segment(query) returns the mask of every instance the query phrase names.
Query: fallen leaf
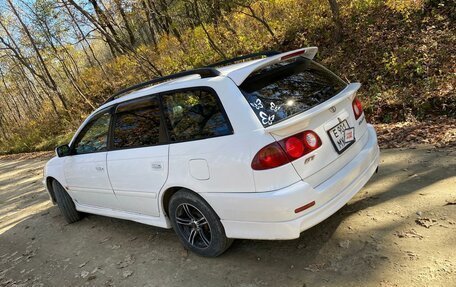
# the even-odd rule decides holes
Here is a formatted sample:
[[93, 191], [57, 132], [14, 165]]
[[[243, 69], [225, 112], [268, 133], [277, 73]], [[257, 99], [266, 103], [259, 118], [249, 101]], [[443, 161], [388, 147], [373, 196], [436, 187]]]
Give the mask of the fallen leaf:
[[410, 260], [416, 260], [418, 259], [418, 255], [411, 251], [406, 251], [406, 253], [408, 256]]
[[84, 270], [82, 271], [80, 276], [85, 279], [88, 275], [89, 276], [90, 273], [88, 271]]
[[118, 269], [122, 269], [127, 267], [135, 262], [135, 259], [133, 255], [127, 255], [124, 260], [118, 262], [117, 265], [119, 265]]
[[318, 272], [323, 270], [326, 264], [324, 263], [318, 263], [316, 264], [312, 264], [304, 268], [305, 270], [313, 272]]
[[424, 217], [425, 218], [420, 218], [415, 220], [415, 221], [417, 224], [426, 228], [430, 228], [432, 226], [437, 224], [437, 220]]
[[424, 237], [416, 232], [414, 229], [412, 229], [408, 231], [398, 231], [393, 234], [400, 238], [416, 238], [423, 239]]
[[105, 238], [98, 243], [101, 243], [99, 244], [104, 243], [111, 239], [111, 237], [107, 237]]
[[339, 247], [346, 249], [348, 249], [350, 245], [351, 241], [350, 243], [350, 240], [344, 240], [339, 242]]
[[133, 271], [128, 270], [124, 270], [122, 274], [123, 278], [127, 278], [131, 276], [133, 273]]

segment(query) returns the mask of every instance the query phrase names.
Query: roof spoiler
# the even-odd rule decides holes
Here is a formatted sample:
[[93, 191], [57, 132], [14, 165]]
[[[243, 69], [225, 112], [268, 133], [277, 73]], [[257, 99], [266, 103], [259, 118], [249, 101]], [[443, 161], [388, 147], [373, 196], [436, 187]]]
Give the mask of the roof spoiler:
[[295, 50], [277, 54], [266, 57], [268, 58], [260, 59], [255, 61], [250, 64], [243, 67], [227, 73], [226, 76], [230, 78], [234, 81], [237, 86], [241, 85], [247, 77], [255, 71], [267, 66], [283, 61], [302, 56], [309, 59], [313, 59], [318, 51], [318, 47], [308, 47]]
[[229, 64], [233, 64], [239, 61], [244, 60], [250, 59], [251, 60], [258, 57], [269, 57], [277, 55], [281, 53], [282, 52], [274, 51], [264, 51], [266, 52], [262, 52], [245, 55], [225, 60], [214, 63], [206, 66], [207, 67], [212, 67], [214, 68], [224, 66]]

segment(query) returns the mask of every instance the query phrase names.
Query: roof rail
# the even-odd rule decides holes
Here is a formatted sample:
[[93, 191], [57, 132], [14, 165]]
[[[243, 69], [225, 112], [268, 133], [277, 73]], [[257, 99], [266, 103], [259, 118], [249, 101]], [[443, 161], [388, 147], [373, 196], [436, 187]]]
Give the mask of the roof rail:
[[205, 66], [208, 67], [215, 67], [222, 66], [233, 63], [239, 61], [254, 58], [261, 57], [263, 56], [268, 57], [276, 55], [282, 53], [278, 51], [266, 51], [264, 52], [254, 53], [237, 57], [234, 58], [221, 61]]
[[164, 82], [170, 80], [179, 78], [191, 75], [200, 75], [201, 78], [215, 77], [220, 75], [219, 71], [213, 68], [209, 67], [204, 67], [186, 71], [184, 71], [169, 75], [157, 78], [144, 82], [137, 84], [121, 90], [116, 93], [107, 99], [104, 103], [107, 103], [111, 101], [128, 92], [132, 91], [149, 86], [153, 84]]

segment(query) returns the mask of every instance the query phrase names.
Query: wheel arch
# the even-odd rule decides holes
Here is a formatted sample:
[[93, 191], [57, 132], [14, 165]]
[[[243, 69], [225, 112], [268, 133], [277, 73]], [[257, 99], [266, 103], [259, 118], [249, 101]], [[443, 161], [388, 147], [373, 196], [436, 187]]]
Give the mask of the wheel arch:
[[51, 176], [48, 176], [46, 179], [46, 187], [49, 194], [53, 203], [55, 204], [56, 203], [56, 199], [54, 189], [53, 191], [52, 183], [54, 180], [58, 182], [58, 180]]
[[165, 216], [169, 218], [169, 203], [172, 196], [177, 192], [181, 190], [186, 190], [184, 191], [190, 192], [194, 194], [204, 201], [215, 213], [216, 214], [218, 218], [219, 217], [217, 213], [213, 208], [207, 201], [206, 199], [197, 192], [189, 188], [181, 186], [173, 186], [175, 187], [170, 187], [165, 190], [162, 194], [161, 201], [162, 210]]
[[165, 216], [168, 217], [169, 217], [169, 203], [172, 196], [178, 191], [183, 189], [188, 190], [192, 192], [195, 192], [190, 189], [180, 186], [173, 186], [175, 187], [171, 187], [167, 188], [164, 192], [162, 192], [161, 202], [162, 210]]

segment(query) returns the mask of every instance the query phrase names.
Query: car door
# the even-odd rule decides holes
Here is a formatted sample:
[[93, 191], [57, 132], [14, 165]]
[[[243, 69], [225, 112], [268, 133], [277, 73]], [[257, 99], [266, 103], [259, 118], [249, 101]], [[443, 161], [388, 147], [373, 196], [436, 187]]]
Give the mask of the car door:
[[169, 146], [166, 142], [166, 132], [164, 128], [160, 108], [160, 101], [158, 96], [150, 96], [120, 104], [116, 108], [114, 115], [112, 129], [112, 140], [110, 150], [107, 156], [107, 165], [110, 181], [118, 201], [119, 208], [124, 211], [153, 216], [159, 216], [158, 201], [158, 195], [168, 176], [168, 150]]
[[117, 200], [113, 192], [108, 176], [106, 162], [109, 129], [111, 116], [109, 111], [102, 111], [91, 119], [80, 132], [71, 146], [71, 155], [66, 157], [65, 156], [64, 171], [68, 190], [75, 200], [80, 204], [108, 208], [116, 208]]

